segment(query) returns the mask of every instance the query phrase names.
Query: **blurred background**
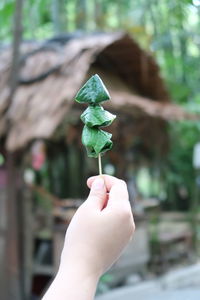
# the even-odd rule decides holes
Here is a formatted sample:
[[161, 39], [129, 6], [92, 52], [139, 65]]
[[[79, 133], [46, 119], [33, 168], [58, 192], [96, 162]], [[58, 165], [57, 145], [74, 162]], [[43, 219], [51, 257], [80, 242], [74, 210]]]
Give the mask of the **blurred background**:
[[103, 299], [151, 299], [200, 299], [200, 265], [199, 261], [200, 249], [200, 80], [199, 64], [200, 58], [200, 0], [118, 0], [1, 0], [0, 5], [0, 268], [0, 289], [2, 299], [11, 300], [40, 299], [57, 270], [66, 229], [75, 211], [87, 196], [86, 178], [99, 173], [97, 159], [88, 158], [81, 142], [82, 124], [79, 118], [86, 106], [75, 103], [74, 98], [78, 90], [90, 76], [97, 73], [101, 76], [111, 95], [111, 100], [103, 106], [117, 115], [117, 119], [107, 130], [113, 134], [114, 147], [102, 159], [104, 173], [114, 175], [126, 180], [137, 227], [133, 241], [110, 271], [101, 278], [97, 292], [97, 299]]

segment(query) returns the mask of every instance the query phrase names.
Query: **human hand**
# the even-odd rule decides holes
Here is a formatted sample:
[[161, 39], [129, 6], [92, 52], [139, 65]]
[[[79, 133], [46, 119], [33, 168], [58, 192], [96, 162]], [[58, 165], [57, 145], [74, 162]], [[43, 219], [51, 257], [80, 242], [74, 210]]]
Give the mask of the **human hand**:
[[126, 185], [123, 181], [111, 176], [105, 175], [88, 178], [87, 184], [91, 190], [87, 199], [79, 208], [75, 214], [67, 230], [61, 258], [60, 268], [54, 280], [42, 299], [45, 300], [64, 300], [68, 299], [73, 300], [90, 300], [94, 299], [94, 295], [99, 278], [117, 259], [131, 238], [134, 231], [134, 222], [128, 198], [128, 194]]
[[114, 177], [106, 175], [90, 177], [87, 182], [88, 186], [91, 190], [87, 199], [79, 208], [75, 214], [66, 232], [65, 242], [61, 258], [61, 268], [64, 269], [73, 267], [74, 272], [80, 272], [88, 276], [95, 276], [98, 278], [117, 260], [124, 248], [132, 237], [134, 230], [134, 223], [130, 205], [128, 199], [128, 194], [127, 187], [125, 182]]

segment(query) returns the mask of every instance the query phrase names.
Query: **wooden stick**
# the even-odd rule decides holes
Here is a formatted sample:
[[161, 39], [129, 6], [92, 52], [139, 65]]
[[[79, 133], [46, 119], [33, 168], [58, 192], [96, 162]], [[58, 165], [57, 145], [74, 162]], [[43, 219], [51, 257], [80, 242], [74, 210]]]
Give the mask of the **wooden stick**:
[[99, 170], [99, 175], [102, 175], [102, 164], [101, 159], [101, 155], [99, 152], [98, 156], [98, 160]]

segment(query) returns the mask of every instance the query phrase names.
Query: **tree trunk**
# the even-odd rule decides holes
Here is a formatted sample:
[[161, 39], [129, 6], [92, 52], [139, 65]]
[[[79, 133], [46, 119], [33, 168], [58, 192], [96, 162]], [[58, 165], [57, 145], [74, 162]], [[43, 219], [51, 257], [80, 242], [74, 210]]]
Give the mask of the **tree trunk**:
[[[4, 287], [6, 295], [6, 300], [23, 300], [21, 273], [20, 241], [19, 218], [19, 209], [17, 201], [17, 194], [16, 179], [17, 177], [14, 154], [8, 153], [7, 152], [6, 163], [8, 177], [7, 180], [7, 190], [6, 213], [7, 225], [6, 229], [7, 233], [6, 238], [6, 268], [5, 272], [6, 278], [6, 286]], [[23, 6], [24, 0], [16, 0], [15, 8], [13, 36], [13, 43], [12, 60], [10, 78], [10, 92], [7, 109], [8, 109], [11, 103], [18, 84], [19, 71], [20, 67], [20, 45], [22, 38], [22, 26]], [[7, 125], [9, 129], [9, 120], [8, 118]]]
[[14, 17], [13, 42], [12, 60], [12, 64], [10, 78], [10, 103], [12, 100], [12, 98], [14, 94], [18, 84], [19, 73], [20, 65], [20, 44], [21, 44], [23, 28], [22, 27], [23, 7], [24, 0], [16, 0], [15, 13]]
[[103, 4], [101, 0], [96, 0], [94, 6], [94, 19], [96, 24], [96, 28], [97, 30], [101, 30], [103, 29], [105, 24], [104, 25], [104, 20], [105, 16], [104, 15]]
[[87, 7], [86, 0], [77, 0], [77, 10], [76, 21], [76, 25], [77, 29], [84, 30], [86, 30], [87, 26], [87, 21], [86, 23], [87, 17]]
[[52, 16], [54, 28], [55, 34], [60, 34], [67, 31], [67, 14], [65, 6], [66, 5], [66, 1], [64, 0], [52, 0]]
[[181, 4], [179, 4], [180, 15], [179, 19], [180, 17], [179, 33], [180, 31], [179, 41], [180, 47], [180, 51], [182, 59], [182, 78], [181, 78], [183, 83], [187, 85], [187, 71], [188, 67], [187, 64], [187, 59], [188, 55], [187, 42], [186, 35], [184, 34], [183, 33], [187, 32], [186, 31], [184, 27], [184, 13], [182, 10]]

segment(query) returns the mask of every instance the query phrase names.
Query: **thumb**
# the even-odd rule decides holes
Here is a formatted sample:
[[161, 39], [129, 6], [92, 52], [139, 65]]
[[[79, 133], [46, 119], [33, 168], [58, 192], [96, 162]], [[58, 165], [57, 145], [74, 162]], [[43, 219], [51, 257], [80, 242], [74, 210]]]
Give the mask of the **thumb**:
[[93, 182], [91, 188], [90, 193], [87, 200], [91, 204], [93, 204], [100, 209], [103, 209], [104, 205], [106, 201], [107, 196], [106, 192], [106, 188], [105, 183], [103, 178], [99, 176]]

